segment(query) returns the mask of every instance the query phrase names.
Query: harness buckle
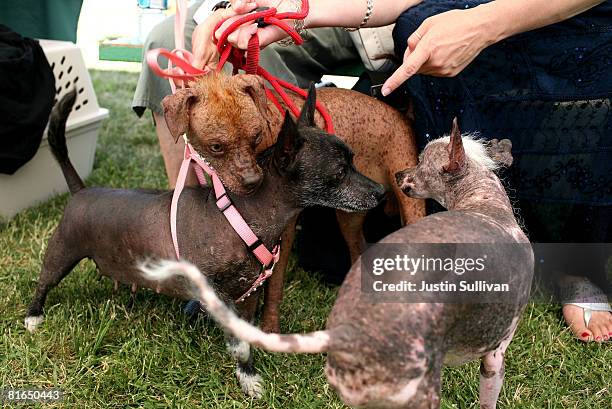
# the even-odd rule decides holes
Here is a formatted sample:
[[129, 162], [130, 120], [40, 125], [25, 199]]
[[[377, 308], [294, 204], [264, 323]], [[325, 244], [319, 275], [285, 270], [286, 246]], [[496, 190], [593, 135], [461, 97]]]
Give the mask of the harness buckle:
[[252, 253], [257, 248], [261, 245], [263, 244], [261, 240], [258, 237], [257, 240], [250, 245], [247, 246], [247, 249]]
[[[222, 213], [226, 211], [233, 204], [230, 198], [228, 197], [226, 192], [225, 192], [217, 199], [216, 204], [218, 208]], [[224, 201], [224, 202], [221, 201], [225, 200]]]

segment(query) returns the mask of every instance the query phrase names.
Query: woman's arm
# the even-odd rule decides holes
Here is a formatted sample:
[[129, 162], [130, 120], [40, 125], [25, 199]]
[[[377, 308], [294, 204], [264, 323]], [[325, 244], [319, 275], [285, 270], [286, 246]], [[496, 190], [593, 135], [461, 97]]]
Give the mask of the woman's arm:
[[[305, 28], [331, 27], [359, 27], [363, 20], [367, 9], [367, 0], [309, 0], [310, 11], [305, 20]], [[373, 0], [373, 12], [371, 17], [365, 27], [375, 27], [387, 25], [395, 22], [402, 12], [422, 2], [422, 0]]]
[[488, 19], [495, 36], [494, 41], [496, 42], [517, 34], [532, 30], [556, 23], [573, 17], [599, 4], [604, 2], [604, 0], [497, 0], [480, 6], [490, 15]]
[[436, 76], [455, 76], [474, 60], [483, 49], [510, 36], [556, 23], [581, 13], [603, 2], [603, 0], [497, 0], [471, 9], [453, 10], [433, 16], [425, 20], [421, 25], [408, 39], [408, 44], [403, 63], [385, 83], [382, 90], [383, 95], [387, 95], [412, 76], [419, 73]]
[[[367, 0], [309, 0], [309, 13], [304, 22], [306, 28], [331, 27], [359, 27], [365, 16], [367, 9]], [[373, 0], [373, 13], [365, 26], [370, 27], [381, 26], [393, 23], [402, 12], [415, 5], [421, 3], [422, 0]], [[257, 29], [256, 25], [242, 27], [228, 37], [228, 41], [239, 48], [246, 49], [250, 37], [257, 32], [261, 46], [264, 47], [285, 37], [286, 33], [282, 30], [274, 26]], [[276, 7], [279, 12], [296, 11], [302, 2], [298, 0], [251, 0], [239, 0], [232, 3], [233, 8], [237, 2], [241, 12], [251, 11], [257, 6], [263, 6]], [[215, 35], [218, 38], [234, 19], [230, 19], [218, 29]]]

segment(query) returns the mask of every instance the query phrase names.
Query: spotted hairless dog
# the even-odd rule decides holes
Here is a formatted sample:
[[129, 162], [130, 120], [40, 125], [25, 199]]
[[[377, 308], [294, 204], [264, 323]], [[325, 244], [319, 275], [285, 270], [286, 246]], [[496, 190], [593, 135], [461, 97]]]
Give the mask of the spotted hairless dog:
[[[222, 75], [210, 75], [162, 100], [165, 118], [170, 132], [176, 140], [186, 133], [192, 146], [211, 163], [228, 189], [237, 194], [250, 194], [256, 190], [262, 179], [262, 170], [256, 160], [257, 153], [273, 144], [282, 122], [282, 116], [277, 109], [266, 97], [263, 80], [259, 76], [245, 75], [228, 76]], [[324, 88], [319, 90], [318, 97], [331, 115], [336, 135], [350, 146], [355, 154], [355, 166], [361, 172], [384, 186], [388, 192], [392, 192], [389, 199], [398, 201], [402, 223], [412, 223], [426, 214], [423, 201], [404, 196], [394, 181], [394, 173], [417, 164], [417, 153], [413, 133], [407, 118], [395, 109], [375, 99], [353, 91], [335, 88]], [[278, 306], [282, 298], [283, 278], [294, 236], [295, 227], [293, 222], [283, 236], [283, 249], [274, 274], [268, 281], [265, 296], [262, 326], [267, 332], [279, 332]], [[339, 210], [337, 215], [341, 230], [349, 249], [352, 261], [356, 260], [366, 247], [362, 229], [366, 212], [350, 213]], [[299, 106], [301, 97], [291, 93], [289, 97]], [[323, 127], [323, 118], [318, 113], [315, 120], [318, 126]]]
[[518, 253], [500, 254], [496, 265], [515, 289], [511, 302], [502, 302], [495, 299], [490, 303], [446, 303], [442, 302], [380, 303], [365, 295], [362, 286], [363, 263], [355, 263], [344, 282], [327, 322], [327, 330], [303, 335], [287, 335], [267, 334], [238, 318], [228, 310], [196, 268], [185, 263], [163, 263], [160, 269], [145, 269], [145, 275], [150, 279], [164, 280], [175, 275], [187, 276], [197, 287], [192, 290], [213, 317], [233, 335], [255, 346], [277, 352], [327, 353], [326, 376], [346, 404], [357, 407], [420, 409], [439, 408], [442, 364], [458, 364], [480, 357], [480, 407], [494, 409], [503, 383], [505, 351], [511, 341], [528, 298], [533, 271], [533, 253], [527, 238], [516, 221], [511, 204], [498, 178], [491, 169], [495, 166], [493, 159], [508, 164], [512, 160], [509, 141], [491, 141], [487, 150], [481, 142], [466, 137], [463, 141], [455, 122], [451, 137], [434, 140], [426, 146], [418, 166], [398, 173], [397, 180], [403, 191], [414, 197], [432, 198], [447, 207], [448, 211], [434, 214], [403, 228], [383, 239], [382, 243], [401, 245], [432, 243], [464, 243], [515, 247]]
[[[95, 262], [101, 274], [128, 285], [134, 289], [142, 286], [177, 298], [190, 299], [191, 293], [184, 280], [175, 280], [164, 283], [144, 279], [135, 263], [150, 259], [170, 258], [174, 254], [168, 217], [172, 195], [172, 191], [152, 191], [85, 187], [69, 160], [65, 138], [65, 122], [77, 95], [74, 91], [65, 96], [54, 109], [50, 121], [48, 136], [50, 146], [61, 167], [72, 194], [59, 224], [48, 244], [38, 284], [24, 323], [32, 332], [43, 320], [42, 311], [48, 292], [66, 276], [81, 259], [90, 258]], [[315, 91], [313, 86], [297, 125], [287, 114], [276, 143], [260, 155], [258, 165], [265, 171], [261, 187], [249, 197], [229, 195], [260, 240], [271, 250], [289, 223], [305, 206], [324, 206], [347, 211], [366, 211], [379, 204], [385, 193], [382, 186], [356, 171], [352, 163], [353, 154], [345, 143], [314, 126]], [[226, 301], [236, 300], [248, 291], [259, 275], [261, 266], [219, 210], [214, 193], [208, 188], [195, 187], [184, 190], [178, 205], [180, 217], [177, 227], [182, 258], [196, 264], [215, 284]], [[229, 339], [229, 350], [237, 360], [237, 375], [243, 391], [254, 398], [262, 394], [261, 380], [253, 366], [249, 345]], [[237, 305], [240, 315], [249, 321], [253, 318], [258, 297], [254, 296]]]

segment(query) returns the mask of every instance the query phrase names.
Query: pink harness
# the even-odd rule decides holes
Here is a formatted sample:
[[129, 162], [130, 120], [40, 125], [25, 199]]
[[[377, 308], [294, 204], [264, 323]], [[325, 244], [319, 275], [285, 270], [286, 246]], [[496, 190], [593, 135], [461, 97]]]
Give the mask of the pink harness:
[[[273, 273], [273, 269], [279, 258], [280, 252], [280, 245], [276, 245], [270, 252], [247, 224], [232, 202], [222, 182], [213, 168], [190, 144], [186, 134], [183, 135], [185, 142], [184, 160], [181, 165], [171, 203], [170, 224], [172, 238], [177, 260], [180, 256], [177, 234], [177, 220], [178, 200], [184, 188], [189, 169], [192, 161], [196, 164], [194, 168], [200, 186], [207, 186], [204, 171], [211, 178], [217, 206], [252, 254], [256, 257], [263, 267], [261, 273], [246, 293], [239, 297], [235, 302], [242, 302], [264, 283]], [[177, 0], [177, 9], [175, 17], [175, 43], [176, 49], [171, 52], [159, 49], [150, 51], [146, 57], [148, 65], [159, 75], [168, 77], [173, 93], [177, 90], [173, 79], [186, 80], [193, 80], [196, 76], [206, 74], [210, 71], [195, 68], [191, 63], [193, 58], [192, 54], [184, 49], [184, 35], [186, 4], [186, 0]], [[157, 61], [159, 54], [168, 58], [168, 71], [160, 71]], [[175, 62], [176, 67], [172, 67]]]
[[171, 203], [170, 223], [172, 238], [177, 258], [180, 259], [180, 255], [177, 234], [177, 208], [180, 195], [184, 188], [189, 168], [192, 161], [196, 163], [194, 169], [198, 180], [201, 186], [207, 186], [204, 171], [211, 178], [217, 206], [246, 245], [249, 250], [259, 261], [263, 267], [262, 272], [247, 292], [235, 301], [240, 303], [249, 296], [271, 276], [275, 265], [279, 258], [280, 252], [280, 245], [276, 245], [271, 253], [255, 234], [238, 211], [229, 197], [223, 184], [214, 169], [195, 150], [188, 141], [187, 136], [184, 134], [185, 144], [185, 152], [184, 159], [181, 165]]

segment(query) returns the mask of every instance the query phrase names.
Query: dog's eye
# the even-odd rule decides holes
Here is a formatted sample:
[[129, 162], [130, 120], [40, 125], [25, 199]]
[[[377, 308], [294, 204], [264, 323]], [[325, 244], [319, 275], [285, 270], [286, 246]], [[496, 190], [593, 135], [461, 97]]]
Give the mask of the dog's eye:
[[219, 143], [214, 143], [208, 146], [211, 152], [216, 153], [221, 153], [223, 150], [223, 148], [221, 144]]
[[253, 142], [254, 142], [255, 147], [256, 146], [260, 144], [262, 140], [262, 133], [261, 131], [257, 133]]
[[339, 180], [343, 180], [347, 173], [347, 167], [344, 167], [340, 169], [336, 175], [336, 179]]

